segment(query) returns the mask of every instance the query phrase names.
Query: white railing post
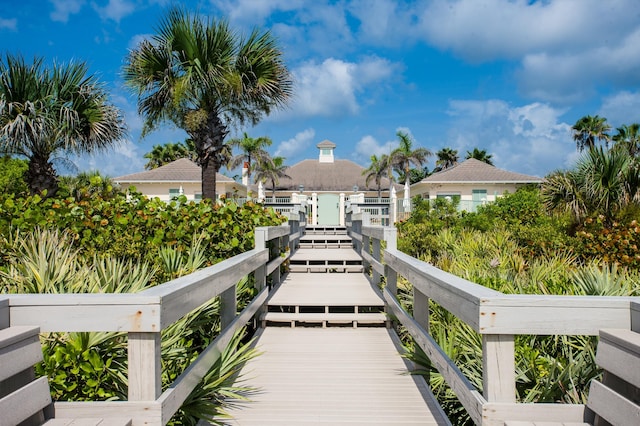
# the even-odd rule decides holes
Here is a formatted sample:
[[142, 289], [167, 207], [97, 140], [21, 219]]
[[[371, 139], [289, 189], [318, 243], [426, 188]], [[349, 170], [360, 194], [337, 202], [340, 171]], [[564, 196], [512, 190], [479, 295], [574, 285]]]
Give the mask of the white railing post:
[[235, 284], [225, 290], [220, 294], [221, 310], [220, 314], [221, 328], [223, 330], [235, 319], [237, 311], [237, 299], [236, 284]]
[[[381, 240], [373, 237], [372, 242], [372, 256], [376, 261], [381, 262]], [[381, 277], [379, 272], [373, 267], [372, 274], [373, 281], [377, 286], [380, 282]]]
[[161, 375], [161, 332], [128, 332], [128, 401], [154, 401], [160, 396], [162, 380]]
[[429, 333], [429, 315], [430, 311], [429, 306], [429, 298], [423, 293], [418, 290], [414, 286], [413, 291], [413, 317], [418, 324], [425, 330], [425, 332]]
[[[254, 238], [254, 245], [256, 249], [265, 249], [266, 247], [267, 229], [263, 227], [259, 227], [255, 229]], [[266, 284], [266, 263], [255, 270], [254, 275], [255, 287], [259, 290], [263, 289]]]
[[516, 403], [515, 374], [515, 362], [514, 335], [495, 335], [487, 334], [482, 336], [483, 358], [483, 395], [488, 402], [511, 403]]

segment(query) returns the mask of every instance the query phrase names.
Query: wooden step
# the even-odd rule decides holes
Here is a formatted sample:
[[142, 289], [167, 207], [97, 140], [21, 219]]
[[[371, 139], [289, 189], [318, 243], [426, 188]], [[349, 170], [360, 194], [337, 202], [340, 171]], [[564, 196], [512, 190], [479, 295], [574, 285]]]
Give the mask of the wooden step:
[[387, 315], [382, 312], [374, 313], [299, 313], [277, 312], [268, 312], [261, 315], [262, 326], [265, 327], [270, 325], [283, 324], [287, 324], [293, 327], [315, 325], [325, 328], [331, 325], [337, 325], [350, 324], [354, 327], [364, 324], [373, 325], [386, 326], [388, 321]]

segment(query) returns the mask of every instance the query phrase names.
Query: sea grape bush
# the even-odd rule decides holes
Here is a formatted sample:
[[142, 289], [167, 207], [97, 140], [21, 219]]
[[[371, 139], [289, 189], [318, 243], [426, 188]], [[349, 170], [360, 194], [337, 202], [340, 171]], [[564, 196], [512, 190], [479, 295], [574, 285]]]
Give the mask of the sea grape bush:
[[272, 210], [265, 209], [261, 205], [250, 202], [240, 206], [232, 201], [217, 205], [207, 201], [198, 203], [186, 201], [184, 197], [170, 203], [166, 203], [156, 198], [149, 198], [137, 193], [131, 192], [104, 196], [100, 193], [87, 194], [79, 199], [73, 196], [45, 198], [37, 195], [23, 197], [7, 194], [0, 196], [0, 233], [5, 236], [17, 231], [30, 232], [37, 228], [63, 230], [71, 235], [73, 245], [83, 257], [112, 257], [137, 261], [145, 260], [156, 266], [158, 261], [158, 251], [162, 246], [183, 250], [190, 246], [194, 235], [202, 235], [202, 244], [208, 265], [254, 248], [254, 227], [280, 225], [284, 219]]

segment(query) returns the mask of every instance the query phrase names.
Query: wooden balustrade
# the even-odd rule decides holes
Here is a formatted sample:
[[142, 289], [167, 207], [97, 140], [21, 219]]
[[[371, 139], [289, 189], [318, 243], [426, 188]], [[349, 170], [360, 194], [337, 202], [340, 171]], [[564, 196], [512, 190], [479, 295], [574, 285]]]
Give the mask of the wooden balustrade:
[[[454, 276], [397, 250], [395, 229], [368, 225], [366, 215], [353, 214], [349, 219], [349, 231], [354, 241], [361, 241], [358, 250], [372, 270], [370, 278], [373, 284], [380, 285], [380, 277], [384, 275], [386, 282], [383, 294], [388, 310], [409, 332], [456, 394], [474, 422], [479, 425], [503, 425], [505, 421], [554, 422], [582, 422], [585, 411], [584, 405], [568, 404], [516, 403], [514, 343], [515, 335], [598, 335], [601, 329], [629, 329], [640, 330], [640, 298], [624, 297], [522, 295], [505, 294]], [[460, 319], [482, 336], [483, 393], [477, 390], [429, 334], [429, 303], [430, 299]], [[414, 295], [413, 316], [409, 315], [396, 300], [397, 276], [402, 276], [412, 284]], [[381, 250], [382, 241], [387, 245]]]
[[[265, 285], [269, 279], [274, 286], [280, 282], [280, 267], [296, 249], [304, 229], [300, 222], [304, 215], [289, 214], [289, 223], [275, 227], [256, 228], [254, 249], [188, 275], [134, 294], [13, 294], [0, 296], [0, 329], [12, 326], [38, 326], [42, 332], [125, 332], [128, 337], [128, 401], [88, 402], [61, 402], [55, 404], [56, 417], [121, 417], [123, 413], [131, 417], [134, 425], [162, 425], [168, 422], [220, 355], [237, 330], [245, 326], [264, 306], [269, 290]], [[214, 297], [221, 297], [221, 333], [177, 379], [165, 391], [161, 392], [161, 331]], [[236, 314], [236, 283], [249, 274], [254, 274], [258, 294], [240, 314]]]

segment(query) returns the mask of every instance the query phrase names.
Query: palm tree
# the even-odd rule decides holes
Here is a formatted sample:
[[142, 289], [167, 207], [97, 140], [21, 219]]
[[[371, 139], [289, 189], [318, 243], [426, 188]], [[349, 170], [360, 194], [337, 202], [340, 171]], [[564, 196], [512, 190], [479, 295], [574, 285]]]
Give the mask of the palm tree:
[[372, 178], [375, 182], [377, 187], [378, 197], [379, 202], [381, 198], [381, 183], [383, 178], [388, 176], [388, 169], [387, 165], [388, 161], [388, 156], [383, 154], [379, 159], [375, 154], [370, 157], [371, 163], [367, 169], [363, 170], [362, 175], [366, 176], [365, 177], [365, 184], [368, 186]]
[[172, 8], [161, 22], [157, 34], [150, 40], [142, 41], [129, 55], [124, 69], [126, 82], [138, 94], [138, 110], [145, 117], [144, 135], [167, 120], [185, 130], [194, 143], [198, 157], [196, 162], [202, 167], [202, 191], [205, 198], [215, 199], [215, 176], [221, 166], [227, 163], [224, 140], [231, 125], [257, 124], [264, 115], [286, 104], [292, 92], [292, 78], [282, 59], [282, 53], [270, 32], [255, 30], [247, 37], [242, 37], [230, 29], [225, 20], [205, 19], [182, 9]]
[[459, 159], [458, 152], [459, 151], [446, 147], [436, 152], [437, 159], [436, 162], [436, 169], [433, 171], [441, 171], [451, 167], [457, 164]]
[[639, 190], [640, 178], [637, 168], [627, 153], [621, 150], [604, 150], [601, 146], [590, 149], [579, 161], [575, 169], [567, 172], [557, 172], [549, 176], [542, 185], [543, 200], [547, 209], [551, 211], [558, 210], [571, 212], [575, 220], [579, 221], [592, 214], [598, 214], [610, 220], [614, 218], [616, 213], [630, 204], [638, 204], [640, 194]]
[[606, 123], [606, 118], [597, 116], [584, 116], [577, 121], [572, 128], [573, 132], [573, 138], [576, 143], [578, 151], [582, 151], [586, 148], [593, 148], [596, 141], [604, 141], [607, 146], [610, 138], [607, 132], [612, 128]]
[[50, 197], [58, 191], [58, 177], [51, 161], [55, 158], [67, 154], [91, 153], [111, 147], [125, 135], [126, 129], [121, 112], [108, 102], [107, 93], [94, 75], [87, 76], [88, 66], [84, 63], [55, 64], [49, 68], [44, 66], [43, 59], [36, 58], [30, 65], [21, 57], [7, 54], [5, 62], [0, 63], [0, 151], [10, 154], [24, 156], [30, 161], [25, 178], [32, 193], [46, 193]]
[[616, 129], [617, 133], [611, 138], [615, 143], [613, 149], [621, 149], [628, 153], [632, 157], [637, 157], [640, 153], [640, 124], [636, 123], [629, 125], [624, 125]]
[[149, 170], [162, 166], [178, 159], [185, 158], [191, 159], [192, 161], [196, 159], [196, 157], [192, 142], [191, 143], [191, 149], [189, 146], [191, 140], [188, 138], [185, 142], [173, 143], [170, 142], [163, 145], [154, 145], [151, 151], [145, 154], [144, 157], [149, 160], [144, 166], [145, 170]]
[[266, 136], [255, 138], [249, 137], [245, 131], [243, 137], [229, 140], [227, 144], [231, 147], [238, 147], [243, 153], [233, 156], [229, 162], [228, 167], [229, 169], [233, 169], [244, 163], [247, 169], [248, 184], [251, 184], [251, 179], [252, 163], [254, 160], [259, 163], [262, 162], [266, 162], [270, 157], [269, 153], [264, 148], [272, 145], [272, 140]]
[[285, 158], [279, 156], [263, 159], [257, 162], [255, 181], [270, 182], [272, 186], [272, 193], [273, 201], [275, 202], [276, 185], [279, 183], [279, 179], [284, 178], [289, 178], [291, 177], [285, 173], [289, 166], [284, 165]]
[[406, 132], [398, 131], [396, 134], [399, 140], [399, 147], [392, 151], [389, 157], [390, 162], [398, 171], [407, 183], [410, 178], [410, 168], [411, 164], [421, 167], [429, 156], [433, 155], [428, 149], [421, 147], [413, 149], [413, 142], [410, 136]]
[[492, 154], [488, 154], [486, 150], [484, 149], [481, 150], [477, 148], [474, 148], [473, 151], [467, 151], [466, 158], [467, 159], [468, 159], [472, 158], [486, 163], [490, 165], [493, 165], [492, 158]]

